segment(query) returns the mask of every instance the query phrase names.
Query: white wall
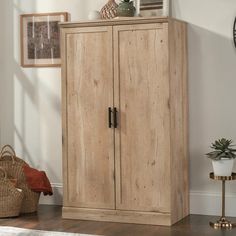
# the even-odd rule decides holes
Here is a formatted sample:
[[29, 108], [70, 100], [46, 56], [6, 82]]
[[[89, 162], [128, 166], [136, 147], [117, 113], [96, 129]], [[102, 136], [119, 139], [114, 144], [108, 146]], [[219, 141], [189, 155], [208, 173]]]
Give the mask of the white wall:
[[[172, 9], [173, 16], [189, 22], [189, 89], [190, 111], [190, 152], [191, 212], [205, 214], [220, 214], [220, 183], [209, 179], [208, 174], [211, 169], [210, 161], [204, 156], [211, 142], [220, 137], [228, 137], [236, 140], [235, 116], [234, 103], [236, 99], [236, 78], [236, 50], [233, 46], [232, 39], [232, 28], [233, 20], [236, 15], [236, 0], [210, 0], [206, 1], [200, 0], [173, 0]], [[103, 0], [46, 0], [0, 0], [0, 18], [2, 32], [0, 38], [0, 144], [11, 143], [16, 149], [17, 153], [32, 165], [47, 172], [56, 192], [55, 199], [49, 197], [40, 199], [45, 203], [60, 203], [61, 199], [62, 180], [61, 173], [61, 132], [60, 99], [61, 84], [59, 68], [24, 69], [19, 66], [19, 14], [25, 13], [66, 11], [70, 13], [72, 20], [86, 19], [90, 10], [99, 9], [107, 1]], [[227, 184], [228, 196], [228, 205], [227, 214], [236, 216], [236, 183]]]
[[[190, 111], [190, 146], [191, 206], [191, 212], [195, 213], [210, 214], [220, 214], [220, 195], [221, 187], [220, 183], [209, 179], [208, 174], [211, 169], [211, 163], [204, 155], [209, 149], [210, 143], [216, 139], [223, 137], [230, 138], [236, 142], [236, 112], [235, 108], [236, 94], [236, 50], [233, 45], [232, 34], [233, 22], [236, 15], [236, 0], [230, 0], [224, 1], [220, 0], [173, 0], [172, 15], [189, 23], [188, 31], [189, 45], [189, 89]], [[236, 216], [236, 183], [227, 184], [227, 214]]]

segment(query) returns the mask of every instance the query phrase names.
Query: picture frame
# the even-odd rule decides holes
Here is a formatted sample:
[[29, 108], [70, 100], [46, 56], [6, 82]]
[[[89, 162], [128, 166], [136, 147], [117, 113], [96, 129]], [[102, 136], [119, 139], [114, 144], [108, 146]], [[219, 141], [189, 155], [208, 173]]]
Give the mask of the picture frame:
[[140, 16], [145, 17], [165, 16], [169, 16], [169, 0], [138, 0], [139, 2], [139, 8], [140, 6], [139, 12]]
[[64, 22], [69, 20], [69, 13], [65, 12], [57, 12], [53, 13], [44, 13], [28, 14], [24, 14], [20, 15], [21, 53], [21, 67], [61, 67], [60, 38], [60, 32], [58, 22]]

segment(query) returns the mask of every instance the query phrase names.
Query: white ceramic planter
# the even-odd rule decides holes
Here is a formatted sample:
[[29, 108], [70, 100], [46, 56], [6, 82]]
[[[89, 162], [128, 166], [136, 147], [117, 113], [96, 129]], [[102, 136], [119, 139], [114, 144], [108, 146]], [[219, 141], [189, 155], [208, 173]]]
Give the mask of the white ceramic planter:
[[219, 176], [231, 176], [233, 168], [234, 163], [234, 159], [222, 159], [220, 160], [216, 160], [218, 161], [212, 160], [213, 169], [214, 173], [214, 175]]
[[99, 11], [97, 11], [93, 10], [92, 12], [91, 10], [88, 16], [89, 21], [90, 20], [94, 20], [101, 19], [101, 16]]

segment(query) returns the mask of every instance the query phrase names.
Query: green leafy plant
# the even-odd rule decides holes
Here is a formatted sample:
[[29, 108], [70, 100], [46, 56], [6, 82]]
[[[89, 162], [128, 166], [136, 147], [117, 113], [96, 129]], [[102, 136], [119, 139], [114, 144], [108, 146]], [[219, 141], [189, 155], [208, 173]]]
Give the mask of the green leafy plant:
[[224, 138], [217, 140], [213, 143], [212, 142], [211, 148], [215, 150], [206, 154], [208, 158], [212, 159], [213, 160], [219, 160], [223, 158], [229, 159], [233, 159], [236, 158], [236, 149], [231, 148], [236, 145], [233, 145], [232, 142], [233, 142], [232, 140], [228, 140]]

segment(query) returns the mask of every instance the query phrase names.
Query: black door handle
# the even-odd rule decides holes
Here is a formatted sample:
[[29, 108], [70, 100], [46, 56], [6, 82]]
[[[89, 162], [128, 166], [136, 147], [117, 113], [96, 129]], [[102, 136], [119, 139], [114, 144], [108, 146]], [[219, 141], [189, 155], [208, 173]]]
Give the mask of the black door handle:
[[118, 108], [114, 107], [113, 112], [114, 126], [114, 128], [117, 128], [118, 124], [117, 119], [117, 109]]
[[[110, 106], [108, 109], [108, 127], [111, 128], [112, 128], [112, 125], [115, 129], [116, 128], [118, 127], [117, 116], [117, 108], [115, 107], [112, 109]], [[112, 121], [112, 114], [113, 116], [113, 124]]]
[[112, 109], [110, 106], [108, 109], [108, 127], [111, 128], [112, 126], [112, 120], [111, 122], [112, 116], [111, 118], [112, 113]]

